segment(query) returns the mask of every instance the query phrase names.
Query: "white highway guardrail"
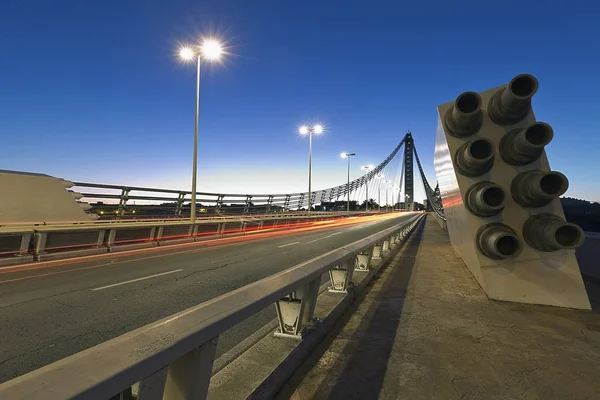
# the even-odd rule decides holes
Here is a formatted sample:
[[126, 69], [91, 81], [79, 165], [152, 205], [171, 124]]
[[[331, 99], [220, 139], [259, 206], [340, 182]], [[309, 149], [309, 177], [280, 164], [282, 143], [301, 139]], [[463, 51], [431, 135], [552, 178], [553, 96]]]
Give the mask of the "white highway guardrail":
[[0, 266], [16, 265], [36, 261], [43, 261], [60, 259], [178, 243], [228, 235], [235, 235], [265, 229], [280, 229], [298, 226], [300, 224], [334, 218], [342, 218], [364, 214], [364, 212], [339, 213], [323, 212], [309, 215], [293, 213], [263, 215], [259, 217], [229, 217], [198, 220], [193, 225], [188, 219], [178, 220], [151, 220], [129, 221], [124, 220], [75, 222], [32, 226], [0, 226]]
[[353, 271], [366, 271], [377, 268], [384, 255], [403, 242], [422, 219], [422, 213], [409, 220], [346, 246], [329, 252], [288, 269], [168, 317], [130, 332], [0, 385], [0, 399], [20, 400], [73, 399], [109, 399], [122, 393], [131, 393], [131, 386], [138, 384], [138, 400], [162, 399], [166, 400], [205, 399], [208, 389], [219, 335], [262, 310], [271, 304], [275, 304], [279, 322], [278, 336], [300, 338], [307, 332], [306, 325], [312, 320], [322, 275], [330, 273], [330, 292], [346, 294], [350, 290]]

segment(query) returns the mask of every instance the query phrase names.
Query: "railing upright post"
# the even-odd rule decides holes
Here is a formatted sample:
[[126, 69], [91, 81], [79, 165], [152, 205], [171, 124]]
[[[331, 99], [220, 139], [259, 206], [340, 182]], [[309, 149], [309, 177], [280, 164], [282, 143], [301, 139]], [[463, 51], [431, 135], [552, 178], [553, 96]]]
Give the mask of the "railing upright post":
[[298, 204], [297, 207], [298, 211], [301, 207], [302, 208], [304, 201], [304, 195], [305, 197], [304, 193], [302, 193], [299, 198]]
[[224, 196], [222, 195], [218, 195], [217, 201], [216, 204], [215, 212], [217, 215], [221, 213], [221, 210], [223, 203]]
[[185, 198], [185, 192], [180, 192], [178, 196], [178, 197], [175, 210], [175, 214], [173, 214], [177, 217], [180, 217], [182, 212], [182, 208]]
[[279, 323], [279, 329], [275, 332], [275, 336], [301, 338], [304, 327], [313, 319], [317, 298], [319, 294], [320, 277], [312, 281], [303, 287], [293, 292], [288, 296], [280, 300], [275, 303], [277, 315]]
[[126, 188], [123, 188], [122, 191], [119, 202], [117, 213], [117, 218], [119, 218], [123, 216], [125, 211], [125, 207], [128, 200], [129, 192], [130, 194], [130, 189]]
[[330, 281], [331, 285], [328, 292], [339, 293], [347, 293], [350, 288], [352, 284], [352, 278], [356, 263], [356, 258], [355, 256], [343, 261], [343, 262], [335, 268], [329, 271]]
[[367, 271], [370, 269], [370, 265], [373, 253], [373, 248], [371, 248], [361, 252], [356, 256], [357, 258], [355, 268], [356, 271]]
[[208, 389], [218, 341], [218, 336], [188, 353], [169, 365], [167, 374], [163, 399], [166, 400], [180, 400], [205, 399], [208, 393]]
[[246, 214], [250, 213], [249, 212], [252, 197], [251, 195], [247, 195], [246, 198], [245, 205], [243, 213]]
[[168, 367], [165, 367], [156, 372], [140, 381], [137, 399], [140, 400], [163, 400], [163, 397], [167, 376]]

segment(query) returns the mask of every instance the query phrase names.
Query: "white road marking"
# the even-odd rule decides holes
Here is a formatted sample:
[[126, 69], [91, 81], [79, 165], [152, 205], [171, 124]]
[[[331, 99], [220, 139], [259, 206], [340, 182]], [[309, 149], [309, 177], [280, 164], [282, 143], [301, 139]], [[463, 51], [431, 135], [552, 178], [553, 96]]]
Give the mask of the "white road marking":
[[330, 235], [315, 239], [304, 243], [304, 244], [308, 244], [313, 243], [327, 238], [343, 233], [341, 232], [342, 231], [331, 234]]
[[118, 283], [113, 284], [92, 289], [90, 290], [95, 291], [102, 290], [118, 286], [136, 282], [152, 278], [166, 275], [178, 272], [183, 271], [183, 269], [179, 269], [171, 271], [170, 271], [157, 274], [145, 277], [135, 279]]
[[277, 246], [280, 248], [281, 248], [294, 245], [297, 244], [301, 243], [299, 242], [292, 242], [294, 243], [290, 243], [283, 245]]
[[323, 239], [331, 237], [342, 233], [341, 230], [340, 232], [336, 232], [325, 237]]

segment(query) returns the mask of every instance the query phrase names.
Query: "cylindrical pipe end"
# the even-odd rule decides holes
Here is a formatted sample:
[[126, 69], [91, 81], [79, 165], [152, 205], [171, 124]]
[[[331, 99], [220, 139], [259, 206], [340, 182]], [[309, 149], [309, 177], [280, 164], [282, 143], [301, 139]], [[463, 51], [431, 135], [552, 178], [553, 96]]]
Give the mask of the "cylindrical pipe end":
[[505, 208], [505, 199], [506, 197], [504, 189], [500, 186], [491, 182], [480, 182], [467, 189], [466, 199], [465, 203], [469, 211], [475, 215], [482, 217], [489, 217], [499, 213]]
[[524, 225], [523, 230], [523, 235], [527, 243], [532, 247], [540, 251], [544, 251], [549, 252], [564, 249], [575, 249], [581, 246], [585, 239], [585, 235], [582, 229], [578, 226], [574, 224], [566, 222], [556, 215], [550, 214], [536, 214], [528, 219]]
[[483, 226], [478, 232], [476, 237], [478, 249], [486, 256], [493, 259], [508, 259], [517, 257], [523, 248], [521, 242], [513, 230], [504, 224], [496, 223]]
[[483, 117], [481, 109], [482, 101], [480, 95], [474, 92], [464, 92], [457, 97], [453, 106], [447, 112], [445, 116], [446, 128], [449, 133], [454, 136], [460, 138], [469, 136], [475, 133], [481, 128]]
[[494, 160], [494, 150], [492, 142], [487, 139], [477, 139], [463, 144], [457, 151], [455, 157], [455, 163], [460, 173], [466, 176], [474, 177], [481, 175], [486, 172], [492, 167]]
[[490, 117], [494, 123], [502, 125], [512, 125], [522, 120], [530, 112], [531, 106], [531, 99], [538, 89], [539, 84], [537, 80], [533, 75], [525, 74], [521, 74], [513, 78], [507, 86], [494, 94], [491, 98], [488, 107], [488, 112]]
[[542, 122], [536, 122], [523, 129], [517, 129], [509, 132], [502, 138], [500, 146], [500, 154], [504, 161], [511, 165], [519, 166], [528, 164], [534, 161], [540, 157], [545, 146], [550, 143], [553, 138], [553, 130], [550, 125]]
[[548, 172], [539, 170], [534, 170], [521, 173], [514, 178], [511, 187], [511, 192], [514, 199], [517, 203], [525, 207], [540, 207], [549, 204], [553, 199], [562, 195], [568, 190], [569, 184], [567, 177], [562, 173], [555, 171]]

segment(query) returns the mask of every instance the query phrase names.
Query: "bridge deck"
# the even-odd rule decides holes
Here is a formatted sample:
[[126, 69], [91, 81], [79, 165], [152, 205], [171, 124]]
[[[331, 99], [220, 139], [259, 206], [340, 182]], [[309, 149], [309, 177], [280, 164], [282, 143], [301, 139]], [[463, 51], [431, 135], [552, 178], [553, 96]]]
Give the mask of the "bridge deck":
[[[587, 312], [541, 306], [490, 301], [453, 251], [446, 235], [430, 217], [396, 257], [389, 268], [384, 270], [354, 311], [345, 318], [290, 382], [279, 397], [292, 399], [349, 398], [471, 399], [560, 398], [595, 398], [600, 391], [600, 317], [595, 299], [596, 311]], [[588, 288], [594, 297], [600, 288], [592, 283]]]

